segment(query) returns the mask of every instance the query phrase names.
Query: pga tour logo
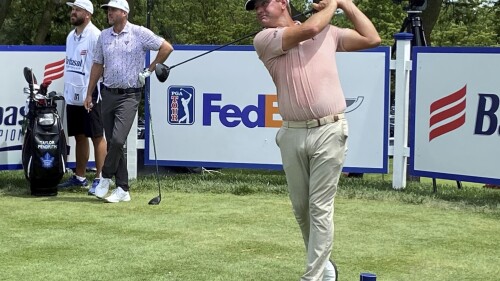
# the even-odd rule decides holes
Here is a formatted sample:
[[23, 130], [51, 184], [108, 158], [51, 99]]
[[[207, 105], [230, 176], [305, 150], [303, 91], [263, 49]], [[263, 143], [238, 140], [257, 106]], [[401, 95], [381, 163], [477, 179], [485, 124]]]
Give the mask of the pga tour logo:
[[190, 86], [170, 86], [167, 91], [168, 93], [168, 123], [172, 125], [190, 125], [194, 124], [195, 120], [195, 116], [194, 112], [195, 108], [195, 91], [194, 87]]

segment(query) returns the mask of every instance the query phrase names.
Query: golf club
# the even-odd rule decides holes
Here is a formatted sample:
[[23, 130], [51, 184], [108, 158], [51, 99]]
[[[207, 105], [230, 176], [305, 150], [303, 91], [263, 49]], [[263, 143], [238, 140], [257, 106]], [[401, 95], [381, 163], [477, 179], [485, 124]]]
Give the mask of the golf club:
[[[161, 189], [159, 177], [159, 171], [157, 157], [156, 149], [154, 132], [152, 118], [151, 110], [149, 110], [149, 115], [151, 134], [153, 143], [153, 147], [155, 160], [156, 172], [156, 176], [158, 187], [158, 196], [155, 197], [151, 199], [148, 203], [150, 205], [159, 205], [161, 201]], [[154, 3], [153, 4], [153, 0], [147, 0], [147, 17], [146, 22], [147, 28], [150, 28], [150, 19]], [[147, 96], [148, 108], [150, 109], [151, 108], [150, 101], [150, 96], [149, 87], [145, 87], [145, 89], [148, 89]], [[149, 84], [149, 81], [145, 82]]]
[[[223, 48], [243, 40], [248, 38], [254, 36], [262, 30], [257, 31], [225, 44], [203, 53], [169, 67], [170, 66], [160, 63], [156, 64], [155, 69], [155, 73], [158, 80], [162, 83], [166, 81], [169, 75], [171, 69], [178, 66], [208, 54], [215, 51]], [[310, 14], [314, 12], [314, 10], [310, 10], [305, 12], [298, 14], [292, 17], [294, 19]]]
[[[158, 187], [158, 196], [155, 197], [151, 199], [148, 203], [150, 205], [158, 205], [161, 201], [161, 189], [159, 177], [159, 171], [157, 157], [155, 141], [154, 131], [153, 127], [151, 110], [149, 110], [149, 114], [150, 124], [151, 134], [153, 143], [153, 147], [155, 159], [156, 172], [156, 176]], [[148, 107], [151, 108], [150, 101], [150, 94], [148, 91], [147, 95]]]

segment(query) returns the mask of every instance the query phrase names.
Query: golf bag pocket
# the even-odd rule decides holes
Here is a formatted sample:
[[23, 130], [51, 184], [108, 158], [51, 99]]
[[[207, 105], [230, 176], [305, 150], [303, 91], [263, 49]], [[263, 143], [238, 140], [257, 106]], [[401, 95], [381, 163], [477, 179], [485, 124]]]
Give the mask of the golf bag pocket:
[[65, 168], [66, 154], [66, 142], [64, 132], [60, 123], [59, 116], [52, 112], [47, 112], [36, 115], [32, 136], [32, 149], [31, 158], [29, 161], [29, 177], [33, 180], [37, 180], [52, 179], [58, 181], [63, 177], [66, 167]]

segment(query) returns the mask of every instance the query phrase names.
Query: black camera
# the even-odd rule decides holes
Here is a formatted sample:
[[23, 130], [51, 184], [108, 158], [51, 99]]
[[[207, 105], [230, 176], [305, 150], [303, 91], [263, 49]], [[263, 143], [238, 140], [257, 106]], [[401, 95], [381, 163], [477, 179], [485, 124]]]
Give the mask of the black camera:
[[[408, 6], [404, 7], [405, 10], [418, 11], [423, 11], [426, 9], [427, 5], [427, 0], [408, 0], [409, 3]], [[397, 4], [400, 4], [404, 1], [402, 0], [393, 0], [393, 2]]]

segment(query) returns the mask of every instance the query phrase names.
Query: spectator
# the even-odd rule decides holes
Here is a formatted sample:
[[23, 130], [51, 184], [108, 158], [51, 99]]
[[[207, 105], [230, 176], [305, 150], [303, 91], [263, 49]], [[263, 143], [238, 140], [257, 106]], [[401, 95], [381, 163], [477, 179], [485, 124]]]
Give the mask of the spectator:
[[[126, 0], [112, 0], [107, 4], [100, 6], [107, 11], [108, 22], [112, 26], [102, 31], [97, 43], [85, 105], [88, 110], [93, 110], [93, 103], [88, 94], [94, 89], [99, 78], [103, 76], [102, 105], [102, 115], [104, 122], [104, 128], [107, 141], [107, 152], [102, 171], [102, 178], [96, 188], [95, 195], [107, 202], [114, 203], [131, 200], [128, 181], [128, 174], [124, 150], [124, 146], [137, 112], [145, 80], [154, 70], [157, 63], [163, 63], [173, 50], [171, 44], [144, 27], [133, 24], [128, 21], [129, 6]], [[157, 55], [150, 65], [144, 70], [146, 51], [157, 50]], [[110, 195], [106, 198], [113, 176], [115, 179], [116, 187]]]

